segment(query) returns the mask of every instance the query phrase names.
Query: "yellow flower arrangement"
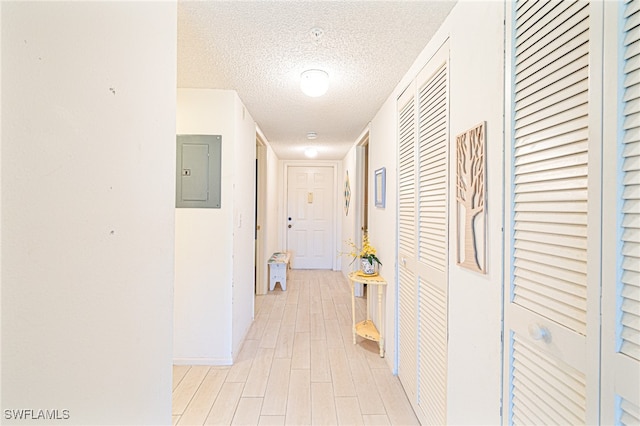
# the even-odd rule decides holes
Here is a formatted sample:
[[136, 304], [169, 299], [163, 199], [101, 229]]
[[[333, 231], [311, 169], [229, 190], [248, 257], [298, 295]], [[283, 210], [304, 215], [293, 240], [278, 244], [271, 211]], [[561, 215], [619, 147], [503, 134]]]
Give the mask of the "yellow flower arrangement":
[[372, 265], [374, 265], [374, 261], [380, 265], [383, 265], [376, 255], [376, 249], [371, 245], [368, 237], [368, 233], [365, 232], [363, 236], [362, 248], [360, 248], [350, 239], [345, 242], [350, 247], [350, 251], [347, 253], [342, 253], [353, 258], [352, 263], [358, 258], [365, 259]]

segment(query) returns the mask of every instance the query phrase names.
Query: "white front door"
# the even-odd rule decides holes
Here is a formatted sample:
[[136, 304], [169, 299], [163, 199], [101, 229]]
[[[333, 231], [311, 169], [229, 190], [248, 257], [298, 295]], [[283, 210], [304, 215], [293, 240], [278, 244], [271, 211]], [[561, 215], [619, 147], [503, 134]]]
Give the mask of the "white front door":
[[331, 269], [336, 255], [333, 242], [334, 183], [333, 179], [334, 171], [333, 167], [297, 167], [288, 167], [287, 186], [287, 248], [292, 254], [292, 267], [296, 269]]

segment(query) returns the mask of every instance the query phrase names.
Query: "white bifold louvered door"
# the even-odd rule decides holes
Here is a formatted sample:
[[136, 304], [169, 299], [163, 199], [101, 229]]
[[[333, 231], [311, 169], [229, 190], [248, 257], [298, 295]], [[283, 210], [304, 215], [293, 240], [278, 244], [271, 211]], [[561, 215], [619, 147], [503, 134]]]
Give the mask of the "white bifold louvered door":
[[618, 98], [611, 96], [613, 105], [607, 109], [611, 115], [611, 132], [605, 132], [607, 144], [604, 160], [604, 182], [616, 182], [616, 188], [611, 188], [604, 203], [603, 279], [602, 406], [601, 424], [640, 425], [640, 0], [628, 0], [616, 4], [611, 13], [611, 23], [619, 28], [611, 50], [618, 59], [605, 61], [606, 65], [616, 64], [610, 73], [619, 77], [612, 80], [618, 83], [610, 88], [613, 93], [622, 95]]
[[635, 361], [637, 370], [640, 371], [640, 302], [640, 0], [627, 1], [625, 8], [624, 45], [624, 96], [622, 146], [621, 217], [621, 260], [620, 283], [621, 289], [620, 312], [620, 352]]
[[449, 135], [448, 68], [448, 44], [444, 44], [398, 100], [399, 177], [398, 181], [399, 207], [398, 236], [399, 268], [399, 350], [398, 373], [402, 384], [422, 424], [446, 424], [448, 280], [448, 169]]
[[512, 120], [507, 126], [511, 133], [507, 139], [507, 225], [505, 285], [505, 400], [504, 421], [509, 424], [593, 424], [598, 423], [600, 247], [600, 199], [601, 103], [594, 100], [601, 81], [594, 70], [601, 66], [601, 49], [592, 41], [591, 33], [602, 17], [602, 7], [597, 8], [584, 1], [518, 1], [507, 5], [511, 9], [509, 57], [513, 72], [511, 90]]
[[417, 389], [417, 285], [414, 268], [416, 248], [416, 214], [417, 208], [415, 200], [416, 196], [415, 183], [415, 124], [416, 120], [415, 101], [415, 85], [412, 84], [398, 100], [398, 139], [399, 143], [398, 210], [398, 250], [401, 261], [399, 265], [398, 281], [398, 337], [399, 341], [398, 350], [398, 375], [410, 400], [415, 402]]

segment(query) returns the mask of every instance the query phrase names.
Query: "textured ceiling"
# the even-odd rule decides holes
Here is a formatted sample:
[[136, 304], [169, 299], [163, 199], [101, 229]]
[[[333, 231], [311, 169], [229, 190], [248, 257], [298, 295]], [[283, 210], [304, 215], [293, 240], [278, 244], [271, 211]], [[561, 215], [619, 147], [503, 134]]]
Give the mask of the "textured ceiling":
[[[178, 88], [235, 89], [280, 159], [302, 159], [305, 147], [316, 146], [319, 159], [342, 159], [433, 35], [453, 7], [455, 1], [274, 1], [178, 1]], [[324, 69], [330, 76], [329, 92], [320, 98], [309, 98], [299, 90], [300, 74], [310, 68]], [[314, 142], [306, 139], [307, 132], [316, 132], [319, 136]], [[315, 28], [321, 28], [324, 33], [319, 39], [310, 32]]]

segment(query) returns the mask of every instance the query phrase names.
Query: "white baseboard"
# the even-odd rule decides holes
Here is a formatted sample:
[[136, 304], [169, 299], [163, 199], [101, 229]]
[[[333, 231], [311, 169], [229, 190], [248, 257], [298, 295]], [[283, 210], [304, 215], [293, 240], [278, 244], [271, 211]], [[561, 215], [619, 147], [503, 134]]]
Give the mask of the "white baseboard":
[[173, 358], [173, 365], [198, 365], [221, 366], [228, 366], [233, 365], [233, 360], [230, 358]]

